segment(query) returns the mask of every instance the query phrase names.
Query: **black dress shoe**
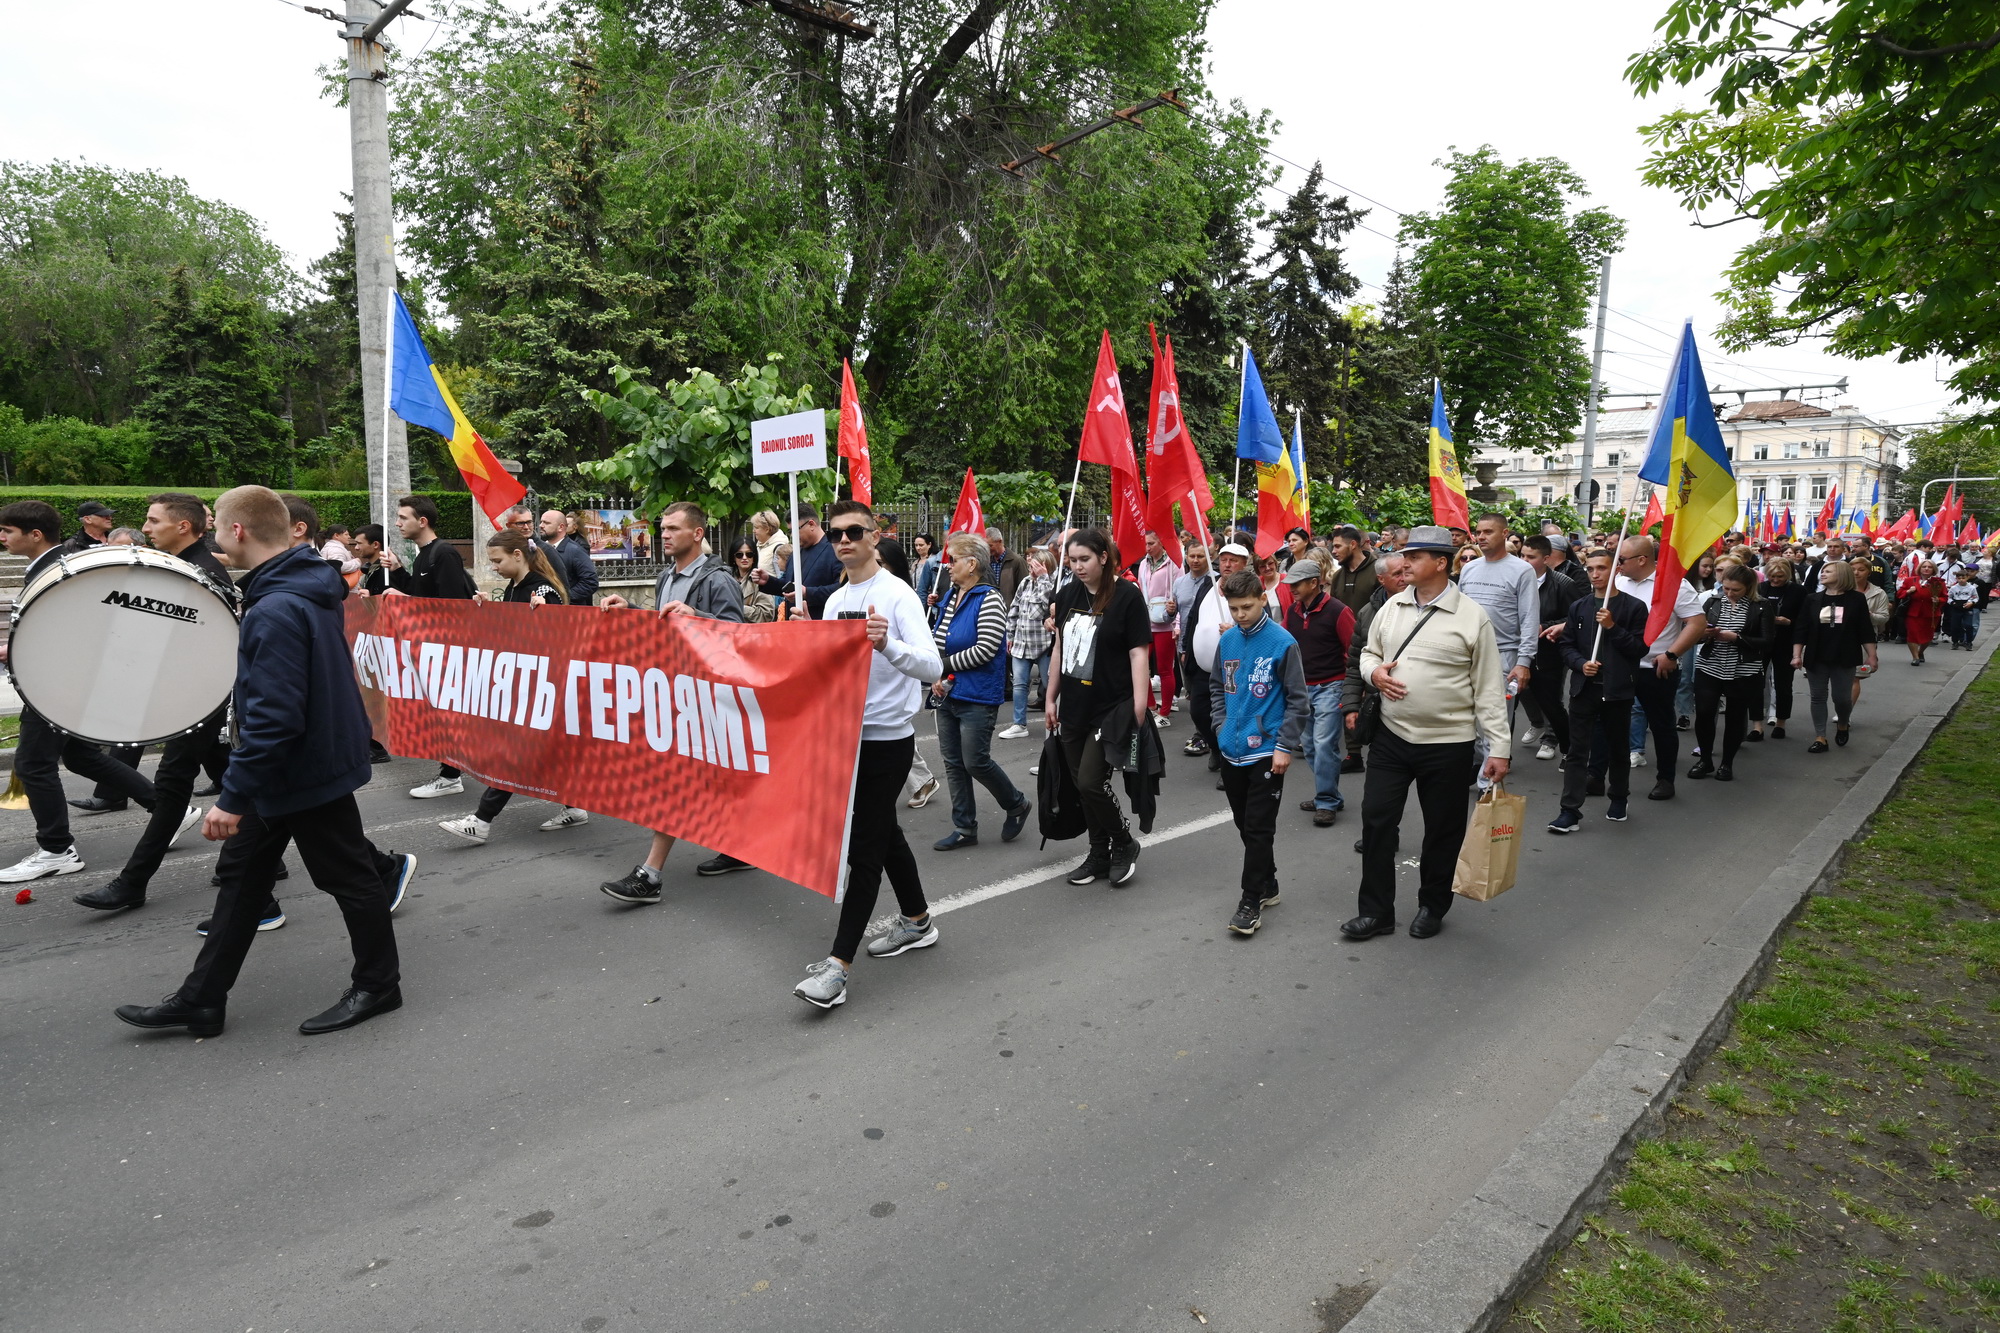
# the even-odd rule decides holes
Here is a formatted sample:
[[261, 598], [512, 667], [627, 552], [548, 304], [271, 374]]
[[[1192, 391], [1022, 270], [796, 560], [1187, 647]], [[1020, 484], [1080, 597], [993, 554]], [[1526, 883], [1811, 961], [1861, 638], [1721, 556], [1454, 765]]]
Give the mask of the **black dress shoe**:
[[129, 804], [127, 800], [122, 798], [101, 798], [92, 796], [79, 799], [73, 799], [68, 802], [70, 806], [88, 815], [118, 812], [128, 809]]
[[1443, 916], [1426, 907], [1420, 907], [1408, 927], [1408, 933], [1412, 938], [1423, 939], [1433, 937], [1442, 930]]
[[225, 1010], [223, 1006], [195, 1006], [187, 1004], [176, 993], [166, 996], [160, 1004], [151, 1006], [121, 1005], [116, 1008], [115, 1015], [122, 1021], [135, 1027], [158, 1030], [186, 1027], [190, 1035], [208, 1037], [219, 1035], [224, 1029]]
[[301, 1023], [298, 1030], [305, 1035], [319, 1035], [351, 1027], [378, 1015], [401, 1008], [402, 1000], [399, 987], [393, 986], [385, 992], [372, 992], [349, 988], [335, 1005]]
[[1726, 782], [1733, 781], [1734, 776], [1732, 766], [1724, 764], [1717, 767], [1713, 775], [1715, 780], [1719, 782]]
[[1660, 779], [1648, 793], [1648, 800], [1672, 800], [1675, 795], [1675, 787], [1672, 782]]
[[1368, 916], [1358, 916], [1343, 923], [1339, 928], [1343, 939], [1358, 942], [1382, 935], [1394, 933], [1397, 927], [1393, 918], [1383, 918]]
[[1686, 774], [1691, 779], [1705, 779], [1711, 777], [1716, 771], [1715, 766], [1707, 756], [1702, 756], [1696, 760]]
[[75, 895], [72, 900], [79, 905], [96, 910], [109, 911], [142, 906], [145, 901], [144, 889], [134, 889], [119, 875], [103, 887]]
[[1844, 727], [1840, 727], [1836, 732], [1834, 740], [1836, 745], [1845, 746], [1848, 744], [1849, 736], [1849, 730]]
[[1824, 739], [1815, 739], [1807, 748], [1807, 752], [1813, 754], [1824, 753], [1828, 751], [1829, 747], [1827, 743]]
[[1784, 726], [1780, 725], [1774, 725], [1771, 730], [1770, 734], [1772, 739], [1786, 739], [1786, 730]]

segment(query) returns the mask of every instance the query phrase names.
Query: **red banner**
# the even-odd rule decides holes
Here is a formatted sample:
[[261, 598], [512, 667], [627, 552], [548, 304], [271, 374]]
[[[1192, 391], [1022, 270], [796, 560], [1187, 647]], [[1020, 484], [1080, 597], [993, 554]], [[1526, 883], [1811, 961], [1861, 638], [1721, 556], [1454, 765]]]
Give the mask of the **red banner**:
[[746, 625], [647, 612], [394, 597], [349, 599], [345, 617], [352, 655], [375, 736], [395, 755], [448, 762], [485, 784], [622, 819], [729, 854], [830, 897], [842, 884], [848, 814], [870, 667], [871, 646], [859, 621], [807, 621]]

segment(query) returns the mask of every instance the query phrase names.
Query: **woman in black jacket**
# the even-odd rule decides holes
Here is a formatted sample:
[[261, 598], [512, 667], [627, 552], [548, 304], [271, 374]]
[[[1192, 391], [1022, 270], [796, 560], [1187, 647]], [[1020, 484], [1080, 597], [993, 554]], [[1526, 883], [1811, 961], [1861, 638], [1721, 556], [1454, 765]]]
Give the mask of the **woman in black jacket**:
[[[1741, 563], [1724, 564], [1717, 579], [1717, 591], [1703, 603], [1709, 627], [1695, 666], [1695, 732], [1700, 753], [1687, 775], [1695, 780], [1713, 776], [1719, 781], [1733, 780], [1733, 759], [1743, 741], [1750, 709], [1761, 703], [1764, 664], [1770, 650], [1774, 630], [1772, 604], [1760, 598], [1754, 573]], [[1719, 706], [1726, 709], [1721, 762], [1716, 763], [1715, 716]]]
[[[492, 570], [507, 582], [492, 593], [492, 601], [537, 606], [567, 604], [567, 589], [544, 549], [524, 533], [510, 530], [496, 533], [488, 539], [487, 552]], [[510, 801], [512, 793], [504, 789], [488, 787], [472, 815], [439, 822], [439, 828], [476, 845], [484, 844], [490, 835], [492, 822]], [[579, 808], [567, 807], [541, 824], [541, 831], [555, 831], [587, 824], [590, 815]]]
[[1866, 598], [1855, 589], [1852, 568], [1844, 561], [1827, 561], [1820, 571], [1820, 589], [1807, 596], [1794, 629], [1793, 666], [1805, 668], [1811, 693], [1811, 706], [1816, 736], [1808, 752], [1823, 753], [1828, 749], [1826, 730], [1828, 693], [1831, 689], [1838, 726], [1835, 743], [1847, 744], [1855, 667], [1864, 661], [1872, 671], [1877, 665], [1877, 638]]
[[[1793, 703], [1794, 668], [1792, 664], [1792, 649], [1804, 602], [1809, 590], [1798, 580], [1796, 568], [1788, 558], [1772, 557], [1764, 565], [1765, 581], [1760, 591], [1763, 599], [1772, 605], [1773, 637], [1767, 664], [1766, 710], [1763, 718], [1770, 726], [1772, 739], [1783, 739]], [[1749, 740], [1761, 740], [1764, 734], [1754, 723]]]

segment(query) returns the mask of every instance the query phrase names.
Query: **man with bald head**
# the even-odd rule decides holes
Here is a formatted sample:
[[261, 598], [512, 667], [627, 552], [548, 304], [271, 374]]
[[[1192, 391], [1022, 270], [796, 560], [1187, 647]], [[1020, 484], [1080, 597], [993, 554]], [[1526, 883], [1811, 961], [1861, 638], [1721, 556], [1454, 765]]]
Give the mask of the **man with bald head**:
[[537, 543], [562, 577], [569, 593], [569, 605], [590, 605], [600, 587], [594, 562], [581, 538], [568, 535], [567, 517], [561, 510], [549, 509], [540, 516], [540, 536]]

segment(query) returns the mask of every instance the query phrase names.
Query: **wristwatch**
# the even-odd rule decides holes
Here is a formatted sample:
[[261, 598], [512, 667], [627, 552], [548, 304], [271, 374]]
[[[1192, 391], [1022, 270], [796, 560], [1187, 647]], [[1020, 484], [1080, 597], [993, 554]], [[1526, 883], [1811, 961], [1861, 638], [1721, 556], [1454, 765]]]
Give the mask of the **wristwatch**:
[[1671, 650], [1662, 650], [1662, 655], [1671, 660], [1677, 665], [1679, 660], [1678, 654]]

